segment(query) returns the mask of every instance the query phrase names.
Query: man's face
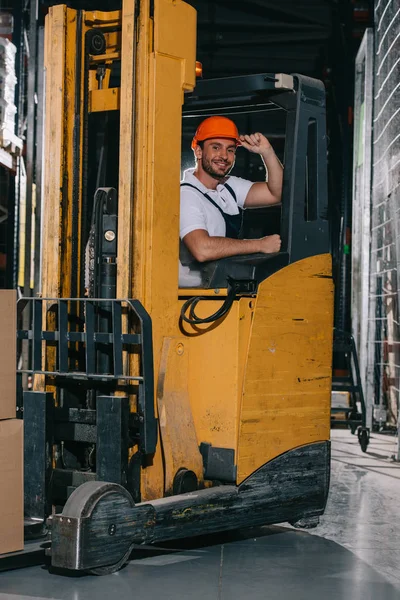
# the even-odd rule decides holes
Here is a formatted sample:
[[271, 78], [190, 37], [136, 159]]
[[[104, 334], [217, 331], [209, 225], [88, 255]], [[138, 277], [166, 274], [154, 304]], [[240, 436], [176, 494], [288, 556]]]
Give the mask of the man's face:
[[223, 179], [230, 172], [233, 167], [235, 162], [236, 145], [233, 139], [218, 138], [214, 138], [209, 140], [204, 141], [203, 150], [198, 145], [196, 148], [196, 156], [203, 170], [212, 177], [216, 179]]

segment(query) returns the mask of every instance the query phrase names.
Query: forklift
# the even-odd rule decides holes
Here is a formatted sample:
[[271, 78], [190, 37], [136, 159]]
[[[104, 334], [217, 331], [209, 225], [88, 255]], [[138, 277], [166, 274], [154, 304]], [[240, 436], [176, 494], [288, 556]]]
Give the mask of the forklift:
[[[112, 12], [76, 10], [64, 5], [50, 6], [45, 25], [46, 103], [44, 169], [44, 214], [40, 297], [19, 300], [19, 323], [28, 310], [30, 327], [18, 330], [19, 345], [29, 348], [30, 363], [21, 375], [33, 377], [33, 389], [23, 391], [25, 443], [25, 528], [27, 538], [50, 536], [47, 552], [53, 568], [101, 574], [114, 573], [127, 562], [133, 550], [150, 544], [239, 528], [286, 522], [305, 527], [315, 527], [327, 501], [330, 472], [330, 408], [333, 320], [333, 290], [327, 209], [325, 94], [322, 83], [304, 76], [268, 73], [196, 82], [196, 12], [182, 0], [124, 0], [122, 10]], [[227, 113], [241, 106], [275, 107], [285, 119], [284, 181], [280, 222], [281, 252], [234, 257], [202, 264], [202, 286], [194, 289], [178, 287], [180, 174], [182, 117]]]

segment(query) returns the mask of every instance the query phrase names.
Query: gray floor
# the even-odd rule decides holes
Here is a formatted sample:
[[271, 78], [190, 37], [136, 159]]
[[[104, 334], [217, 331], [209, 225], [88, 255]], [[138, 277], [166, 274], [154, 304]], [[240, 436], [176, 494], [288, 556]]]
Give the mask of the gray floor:
[[396, 444], [395, 439], [374, 434], [367, 455], [360, 452], [356, 438], [346, 431], [333, 431], [333, 456], [331, 490], [326, 512], [319, 527], [311, 532], [295, 530], [287, 525], [263, 528], [179, 544], [180, 552], [142, 558], [132, 561], [119, 573], [103, 577], [86, 576], [74, 578], [65, 578], [51, 574], [42, 566], [0, 573], [0, 600], [15, 599], [103, 600], [107, 598], [151, 600], [217, 599], [320, 600], [342, 599], [357, 600], [383, 600], [400, 599], [400, 572], [398, 565], [400, 554], [400, 466], [391, 460]]

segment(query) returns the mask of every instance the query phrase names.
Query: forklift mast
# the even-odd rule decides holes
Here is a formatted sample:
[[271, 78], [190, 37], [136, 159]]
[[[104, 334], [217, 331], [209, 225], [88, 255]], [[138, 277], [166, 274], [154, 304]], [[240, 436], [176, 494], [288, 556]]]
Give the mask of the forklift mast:
[[[196, 82], [196, 12], [182, 0], [124, 0], [121, 12], [74, 10], [65, 5], [52, 6], [47, 14], [45, 48], [46, 90], [44, 205], [41, 298], [20, 300], [18, 311], [31, 310], [31, 329], [17, 332], [22, 344], [29, 344], [34, 388], [24, 392], [25, 448], [25, 513], [28, 535], [50, 533], [52, 566], [107, 574], [121, 568], [136, 545], [247, 526], [287, 522], [313, 525], [324, 511], [329, 485], [333, 292], [327, 210], [325, 95], [322, 83], [300, 75], [266, 74]], [[281, 223], [282, 250], [278, 254], [234, 257], [202, 265], [202, 288], [178, 288], [180, 176], [182, 116], [259, 102], [274, 104], [286, 114], [285, 155]]]

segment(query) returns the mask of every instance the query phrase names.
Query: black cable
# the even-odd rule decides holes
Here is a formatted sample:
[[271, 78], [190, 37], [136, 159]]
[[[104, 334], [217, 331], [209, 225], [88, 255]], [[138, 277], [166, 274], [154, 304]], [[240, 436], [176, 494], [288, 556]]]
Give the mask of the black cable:
[[[198, 317], [195, 312], [195, 308], [200, 301], [210, 299], [206, 296], [201, 296], [189, 298], [183, 305], [181, 311], [181, 318], [183, 321], [193, 325], [212, 323], [224, 317], [229, 311], [236, 297], [236, 290], [234, 286], [228, 286], [228, 294], [223, 304], [216, 312], [209, 316], [204, 318]], [[185, 314], [189, 308], [189, 317]]]

